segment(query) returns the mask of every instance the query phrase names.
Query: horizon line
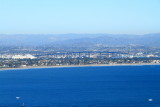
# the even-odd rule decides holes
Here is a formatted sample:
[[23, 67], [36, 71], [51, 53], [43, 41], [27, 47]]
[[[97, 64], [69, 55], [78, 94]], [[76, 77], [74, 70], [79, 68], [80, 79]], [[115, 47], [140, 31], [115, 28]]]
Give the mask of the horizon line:
[[94, 35], [98, 34], [107, 35], [142, 35], [155, 34], [160, 34], [160, 32], [156, 32], [158, 33], [150, 33], [138, 34], [124, 33], [11, 33], [13, 34], [9, 33], [0, 33], [0, 35], [61, 35], [72, 34], [79, 35], [90, 34]]

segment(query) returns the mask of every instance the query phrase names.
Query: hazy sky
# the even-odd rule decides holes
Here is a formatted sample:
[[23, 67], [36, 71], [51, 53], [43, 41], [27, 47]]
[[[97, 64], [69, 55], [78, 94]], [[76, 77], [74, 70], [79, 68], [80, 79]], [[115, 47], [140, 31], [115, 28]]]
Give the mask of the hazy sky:
[[31, 33], [38, 34], [54, 34], [61, 33], [59, 34], [68, 33], [109, 33], [116, 34], [114, 33], [137, 34], [156, 33], [160, 33], [160, 0], [0, 0], [0, 33], [3, 34], [7, 33], [8, 34], [33, 34]]

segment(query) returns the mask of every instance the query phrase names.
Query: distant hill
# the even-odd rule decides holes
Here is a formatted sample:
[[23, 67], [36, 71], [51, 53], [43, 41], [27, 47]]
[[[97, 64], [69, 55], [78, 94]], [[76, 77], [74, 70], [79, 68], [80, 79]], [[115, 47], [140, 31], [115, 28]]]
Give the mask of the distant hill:
[[99, 44], [105, 45], [108, 46], [120, 46], [131, 45], [136, 45], [153, 46], [160, 47], [160, 33], [156, 33], [157, 34], [134, 35], [118, 34], [54, 34], [50, 34], [46, 35], [40, 34], [26, 34], [28, 35], [22, 34], [9, 35], [5, 34], [0, 34], [0, 45], [3, 46], [5, 45], [10, 46], [10, 45], [14, 46], [39, 46], [43, 45], [64, 46], [75, 46], [79, 47], [83, 46], [95, 46]]

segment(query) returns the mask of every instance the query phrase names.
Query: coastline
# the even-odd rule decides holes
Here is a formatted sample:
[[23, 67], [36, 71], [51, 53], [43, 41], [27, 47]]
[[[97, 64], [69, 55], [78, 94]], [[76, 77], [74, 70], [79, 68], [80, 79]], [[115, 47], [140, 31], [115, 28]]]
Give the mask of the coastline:
[[52, 66], [30, 66], [15, 68], [0, 68], [0, 71], [10, 70], [14, 70], [27, 69], [32, 69], [47, 68], [60, 68], [75, 67], [94, 67], [98, 66], [96, 67], [101, 66], [137, 66], [152, 65], [160, 65], [160, 64], [156, 63], [141, 63], [129, 64], [125, 63], [127, 64], [97, 64], [83, 65], [66, 65]]

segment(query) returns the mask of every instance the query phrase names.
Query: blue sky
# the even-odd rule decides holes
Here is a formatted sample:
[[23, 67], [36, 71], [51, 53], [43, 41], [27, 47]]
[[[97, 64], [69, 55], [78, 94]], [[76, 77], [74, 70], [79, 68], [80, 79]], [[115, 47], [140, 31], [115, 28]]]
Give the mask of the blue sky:
[[53, 34], [76, 33], [100, 33], [121, 34], [137, 34], [156, 33], [160, 33], [160, 0], [0, 0], [0, 34]]

